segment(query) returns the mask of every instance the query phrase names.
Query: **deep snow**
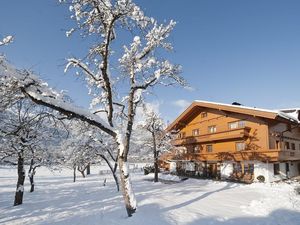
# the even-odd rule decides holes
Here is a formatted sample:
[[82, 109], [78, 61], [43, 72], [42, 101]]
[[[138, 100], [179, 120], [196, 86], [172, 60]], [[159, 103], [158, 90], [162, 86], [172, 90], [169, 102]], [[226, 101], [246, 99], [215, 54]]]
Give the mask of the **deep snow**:
[[[247, 185], [225, 182], [218, 182], [207, 180], [201, 180], [189, 179], [183, 182], [163, 183], [154, 183], [148, 180], [151, 175], [145, 176], [141, 173], [131, 174], [134, 188], [138, 203], [137, 213], [131, 218], [127, 218], [121, 194], [116, 192], [113, 180], [109, 174], [99, 175], [99, 168], [92, 167], [92, 174], [85, 179], [78, 176], [77, 183], [72, 183], [72, 171], [67, 169], [51, 172], [45, 168], [38, 168], [36, 178], [36, 189], [34, 193], [29, 193], [29, 183], [26, 177], [24, 200], [24, 205], [12, 207], [16, 181], [16, 169], [4, 167], [0, 167], [0, 224], [101, 224], [105, 225], [114, 224], [148, 225], [175, 224], [201, 225], [254, 224], [272, 224], [293, 225], [300, 224], [300, 196], [293, 190], [300, 184], [295, 183], [255, 184]], [[179, 180], [168, 176], [161, 176], [162, 179]], [[103, 186], [103, 181], [107, 177], [106, 186]]]

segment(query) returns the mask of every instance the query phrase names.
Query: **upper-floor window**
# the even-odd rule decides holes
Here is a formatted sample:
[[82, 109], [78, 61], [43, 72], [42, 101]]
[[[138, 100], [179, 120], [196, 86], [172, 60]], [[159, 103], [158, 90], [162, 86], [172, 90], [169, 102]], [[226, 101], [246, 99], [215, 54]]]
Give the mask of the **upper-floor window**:
[[291, 149], [293, 150], [297, 149], [295, 147], [295, 143], [291, 143]]
[[229, 130], [230, 129], [234, 129], [241, 128], [245, 127], [245, 121], [241, 120], [242, 121], [229, 122], [228, 125]]
[[243, 142], [236, 142], [236, 150], [239, 151], [247, 149], [246, 148], [246, 144]]
[[193, 130], [192, 131], [192, 135], [194, 136], [198, 136], [200, 134], [199, 129], [195, 129]]
[[200, 152], [201, 149], [199, 145], [195, 145], [197, 146], [194, 146], [194, 152]]
[[207, 117], [207, 112], [202, 112], [201, 114], [201, 118], [203, 118]]
[[185, 132], [182, 132], [178, 134], [178, 138], [185, 138]]
[[217, 125], [211, 125], [213, 126], [209, 126], [208, 129], [208, 133], [215, 133], [217, 131], [216, 126]]
[[285, 144], [285, 149], [290, 149], [290, 143], [286, 141]]
[[206, 145], [206, 152], [212, 152], [213, 150], [213, 146], [211, 145]]

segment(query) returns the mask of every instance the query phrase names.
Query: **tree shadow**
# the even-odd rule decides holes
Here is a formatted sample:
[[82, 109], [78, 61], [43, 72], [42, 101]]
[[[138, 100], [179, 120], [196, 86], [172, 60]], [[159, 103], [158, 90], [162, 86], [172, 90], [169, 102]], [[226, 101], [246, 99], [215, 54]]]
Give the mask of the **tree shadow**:
[[300, 212], [284, 209], [278, 209], [274, 211], [273, 211], [267, 216], [255, 216], [241, 217], [229, 218], [231, 219], [222, 218], [208, 217], [200, 218], [196, 220], [186, 224], [188, 225], [205, 225], [209, 224], [218, 225], [229, 225], [227, 224], [234, 225], [276, 225], [299, 225], [300, 223]]
[[[180, 204], [176, 205], [175, 205], [161, 209], [164, 211], [168, 211], [178, 209], [189, 205], [193, 203], [201, 200], [215, 193], [230, 189], [236, 187], [229, 183], [227, 183], [226, 186], [223, 187], [219, 189], [212, 191], [204, 193], [197, 197]], [[186, 193], [189, 194], [190, 194], [190, 192]]]

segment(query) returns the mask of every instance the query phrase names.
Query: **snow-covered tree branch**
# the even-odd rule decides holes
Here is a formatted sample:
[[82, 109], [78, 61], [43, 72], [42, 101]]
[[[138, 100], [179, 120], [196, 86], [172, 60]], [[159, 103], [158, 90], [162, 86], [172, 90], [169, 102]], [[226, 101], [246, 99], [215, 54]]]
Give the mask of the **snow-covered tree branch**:
[[[78, 119], [96, 127], [111, 137], [117, 149], [117, 157], [120, 174], [120, 182], [128, 216], [132, 215], [136, 210], [136, 202], [131, 185], [129, 171], [127, 167], [127, 159], [130, 148], [130, 143], [137, 107], [147, 101], [146, 97], [152, 87], [159, 85], [168, 86], [173, 85], [186, 86], [184, 79], [180, 76], [180, 66], [172, 63], [161, 56], [158, 52], [173, 50], [168, 38], [175, 25], [174, 21], [164, 24], [159, 24], [154, 18], [145, 16], [144, 12], [134, 3], [130, 0], [61, 0], [69, 5], [71, 17], [77, 24], [67, 32], [67, 36], [73, 35], [78, 31], [85, 38], [90, 40], [92, 44], [85, 55], [78, 58], [73, 57], [67, 60], [66, 72], [71, 66], [76, 70], [76, 74], [83, 76], [89, 89], [89, 93], [92, 97], [90, 110], [76, 107], [64, 99], [63, 94], [57, 92], [50, 88], [30, 72], [15, 70], [2, 60], [0, 67], [4, 68], [1, 80], [1, 92], [9, 93], [1, 102], [1, 107], [5, 107], [20, 98], [27, 97], [37, 104], [42, 105], [56, 110], [70, 118]], [[122, 36], [125, 31], [133, 37], [130, 41]], [[123, 46], [124, 52], [115, 48], [115, 42]]]
[[9, 35], [5, 37], [1, 40], [0, 41], [0, 47], [6, 45], [7, 45], [13, 42], [14, 38], [13, 36]]

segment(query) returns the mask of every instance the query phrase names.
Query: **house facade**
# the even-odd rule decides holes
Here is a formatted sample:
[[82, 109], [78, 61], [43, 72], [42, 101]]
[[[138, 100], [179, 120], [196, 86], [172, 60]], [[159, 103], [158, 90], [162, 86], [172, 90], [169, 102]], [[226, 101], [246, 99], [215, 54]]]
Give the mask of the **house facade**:
[[229, 178], [249, 182], [260, 180], [270, 182], [292, 177], [296, 176], [300, 174], [300, 126], [298, 116], [298, 109], [294, 109], [280, 110], [276, 111], [247, 107], [239, 105], [233, 105], [202, 101], [194, 101], [175, 121], [168, 126], [167, 131], [172, 131], [177, 133], [177, 137], [173, 143], [175, 147], [172, 152], [161, 156], [161, 166], [172, 171], [176, 170], [179, 173], [184, 173], [192, 175], [225, 179]]

